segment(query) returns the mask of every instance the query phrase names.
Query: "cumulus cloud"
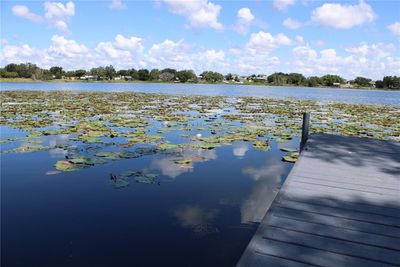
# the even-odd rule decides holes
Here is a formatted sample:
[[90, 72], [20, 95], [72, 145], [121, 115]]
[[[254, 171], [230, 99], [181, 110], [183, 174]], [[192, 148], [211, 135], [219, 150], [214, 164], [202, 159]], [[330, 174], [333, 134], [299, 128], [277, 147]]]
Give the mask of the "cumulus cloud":
[[27, 6], [23, 5], [16, 5], [12, 7], [12, 11], [15, 16], [21, 17], [29, 20], [35, 23], [46, 23], [52, 27], [56, 28], [63, 33], [68, 33], [68, 26], [69, 18], [75, 15], [75, 6], [73, 2], [69, 1], [64, 5], [63, 3], [51, 2], [45, 2], [44, 5], [45, 12], [44, 16], [42, 16], [32, 13]]
[[392, 34], [398, 38], [400, 38], [400, 22], [396, 22], [394, 23], [389, 25], [388, 28]]
[[250, 9], [248, 8], [242, 8], [238, 10], [237, 15], [237, 22], [235, 28], [236, 31], [242, 34], [244, 34], [247, 32], [248, 28], [254, 20], [255, 18]]
[[393, 56], [397, 48], [392, 44], [384, 44], [382, 43], [372, 44], [360, 43], [362, 44], [350, 46], [344, 49], [347, 54], [341, 55], [334, 49], [324, 49], [318, 52], [307, 45], [295, 47], [292, 52], [294, 57], [293, 61], [291, 65], [294, 71], [300, 72], [306, 75], [323, 75], [329, 73], [337, 74], [349, 79], [359, 76], [365, 76], [374, 79], [380, 79], [386, 75], [400, 75], [400, 58]]
[[184, 16], [188, 22], [187, 27], [196, 29], [209, 27], [217, 30], [221, 30], [223, 28], [222, 24], [218, 21], [218, 17], [221, 9], [221, 6], [208, 1], [209, 0], [194, 0], [190, 1], [178, 0], [163, 0], [168, 5], [171, 12]]
[[340, 29], [349, 29], [355, 26], [357, 26], [372, 22], [377, 18], [377, 16], [370, 5], [366, 4], [363, 0], [359, 0], [361, 1], [356, 5], [347, 5], [328, 3], [323, 4], [322, 6], [315, 9], [312, 12], [311, 20], [318, 24], [323, 25], [329, 27]]
[[292, 44], [292, 40], [284, 34], [280, 33], [274, 36], [271, 33], [267, 32], [259, 31], [261, 32], [251, 34], [250, 38], [247, 44], [246, 43], [246, 48], [250, 50], [253, 54], [268, 54], [280, 46], [286, 45], [290, 45]]
[[12, 11], [14, 15], [19, 17], [27, 19], [35, 23], [43, 23], [44, 21], [44, 19], [40, 16], [31, 12], [30, 11], [28, 7], [24, 5], [16, 5], [12, 7]]
[[[27, 44], [19, 45], [4, 43], [1, 48], [0, 57], [2, 66], [11, 63], [18, 63], [31, 62], [45, 68], [57, 65], [61, 66], [68, 70], [81, 68], [88, 69], [97, 66], [113, 65], [116, 69], [137, 68], [158, 68], [193, 69], [197, 74], [205, 70], [214, 70], [222, 73], [255, 74], [269, 74], [276, 71], [293, 72], [300, 72], [307, 76], [314, 75], [323, 75], [329, 73], [338, 74], [349, 80], [357, 76], [364, 76], [380, 80], [383, 76], [392, 75], [400, 76], [400, 60], [396, 45], [388, 43], [364, 43], [349, 45], [337, 50], [332, 48], [320, 49], [314, 44], [315, 48], [305, 41], [303, 37], [297, 36], [292, 39], [282, 33], [273, 35], [267, 32], [261, 31], [250, 35], [247, 43], [242, 46], [218, 49], [204, 47], [187, 43], [183, 40], [165, 40], [145, 48], [141, 38], [133, 36], [124, 36], [118, 33], [113, 40], [100, 42], [92, 48], [87, 47], [86, 45], [60, 35], [54, 35], [48, 48], [42, 49], [32, 47]], [[286, 59], [277, 57], [274, 53], [280, 46], [296, 45], [292, 50], [292, 56]], [[236, 153], [243, 153], [243, 149], [237, 149]]]
[[290, 6], [295, 4], [295, 0], [273, 0], [273, 4], [272, 2], [274, 8], [280, 10], [285, 10]]
[[83, 55], [88, 54], [89, 50], [86, 46], [82, 44], [78, 44], [76, 41], [72, 40], [68, 40], [63, 36], [55, 35], [51, 38], [52, 42], [52, 43], [48, 50], [50, 54], [58, 55], [71, 58], [76, 56], [79, 55]]
[[291, 29], [293, 30], [298, 29], [303, 25], [300, 22], [291, 18], [288, 18], [283, 21], [283, 25], [287, 28]]
[[125, 3], [121, 0], [112, 0], [110, 4], [109, 3], [109, 8], [112, 9], [126, 9], [127, 7]]

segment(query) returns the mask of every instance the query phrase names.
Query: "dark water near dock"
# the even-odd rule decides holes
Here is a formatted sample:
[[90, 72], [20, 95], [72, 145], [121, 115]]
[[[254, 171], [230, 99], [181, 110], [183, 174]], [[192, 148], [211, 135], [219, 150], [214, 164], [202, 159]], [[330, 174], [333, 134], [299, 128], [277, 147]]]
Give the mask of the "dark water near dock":
[[[282, 154], [276, 146], [269, 152], [257, 151], [243, 141], [201, 153], [210, 160], [195, 163], [192, 169], [181, 168], [171, 164], [167, 156], [155, 155], [116, 161], [82, 170], [51, 175], [46, 175], [56, 160], [63, 159], [64, 155], [55, 150], [35, 152], [24, 154], [2, 154], [1, 163], [2, 197], [2, 266], [9, 266], [210, 266], [232, 266], [237, 261], [278, 189], [290, 170], [291, 164], [280, 161]], [[118, 173], [133, 169], [145, 169], [161, 173], [160, 185], [134, 183], [125, 188], [115, 189], [109, 178], [109, 173]], [[1, 127], [2, 138], [13, 136], [24, 136], [22, 132]], [[56, 143], [63, 140], [53, 137], [42, 137], [44, 142]], [[296, 140], [279, 146], [291, 146]], [[9, 144], [1, 147], [7, 149], [14, 147]]]
[[110, 83], [94, 82], [71, 82], [67, 83], [63, 82], [29, 82], [25, 83], [11, 82], [0, 82], [1, 90], [72, 90], [95, 91], [122, 92], [121, 91], [156, 93], [175, 94], [204, 95], [213, 96], [244, 96], [267, 97], [280, 98], [291, 97], [303, 99], [312, 99], [325, 102], [334, 101], [353, 103], [396, 105], [400, 105], [400, 91], [347, 89], [331, 88], [288, 87], [284, 86], [263, 86], [241, 85], [215, 84], [177, 84], [155, 83]]

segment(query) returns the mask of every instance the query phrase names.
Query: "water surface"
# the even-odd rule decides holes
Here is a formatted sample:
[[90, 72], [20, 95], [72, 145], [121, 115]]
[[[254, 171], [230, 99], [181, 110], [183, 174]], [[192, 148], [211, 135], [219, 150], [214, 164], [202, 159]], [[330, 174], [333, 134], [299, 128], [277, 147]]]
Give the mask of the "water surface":
[[400, 105], [400, 91], [347, 89], [331, 88], [290, 87], [284, 86], [262, 86], [240, 85], [218, 84], [177, 84], [155, 83], [126, 83], [86, 82], [71, 82], [67, 83], [63, 82], [29, 82], [25, 83], [11, 82], [0, 83], [1, 90], [70, 90], [105, 91], [113, 91], [117, 92], [124, 91], [175, 94], [203, 95], [214, 96], [245, 96], [268, 97], [280, 98], [293, 97], [303, 99], [312, 99], [325, 102], [334, 101], [354, 103]]

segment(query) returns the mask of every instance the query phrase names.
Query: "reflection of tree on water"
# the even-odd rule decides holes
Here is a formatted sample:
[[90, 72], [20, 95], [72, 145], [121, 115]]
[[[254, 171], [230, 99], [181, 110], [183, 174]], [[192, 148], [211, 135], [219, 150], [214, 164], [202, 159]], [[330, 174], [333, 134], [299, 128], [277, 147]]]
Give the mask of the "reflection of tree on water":
[[207, 209], [192, 205], [184, 205], [179, 207], [173, 212], [173, 216], [177, 218], [180, 225], [184, 228], [190, 229], [195, 233], [200, 235], [204, 235], [213, 233], [217, 233], [220, 231], [212, 224], [219, 211], [216, 209]]
[[252, 191], [241, 207], [241, 223], [256, 222], [260, 222], [274, 199], [278, 191], [283, 179], [282, 175], [285, 173], [285, 165], [277, 159], [267, 158], [265, 164], [259, 168], [251, 167], [245, 167], [242, 171], [242, 173], [247, 175], [256, 182], [255, 183]]

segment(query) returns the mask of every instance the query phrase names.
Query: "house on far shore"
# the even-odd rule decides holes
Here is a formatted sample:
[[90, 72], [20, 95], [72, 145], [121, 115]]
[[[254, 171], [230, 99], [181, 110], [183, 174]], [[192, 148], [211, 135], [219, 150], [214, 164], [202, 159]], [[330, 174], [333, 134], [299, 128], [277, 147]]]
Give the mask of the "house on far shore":
[[253, 81], [256, 82], [263, 82], [263, 83], [267, 82], [267, 80], [268, 76], [266, 75], [257, 75], [257, 76], [252, 78]]
[[92, 75], [83, 75], [85, 76], [81, 76], [80, 79], [83, 80], [96, 80], [97, 79], [97, 75], [96, 77]]
[[353, 88], [353, 85], [354, 81], [350, 80], [349, 80], [344, 84], [340, 85], [341, 88]]
[[132, 76], [127, 75], [122, 77], [125, 79], [123, 80], [128, 81], [129, 80], [133, 80]]
[[369, 87], [374, 88], [376, 88], [376, 82], [374, 81], [370, 81], [369, 83]]
[[341, 84], [337, 82], [336, 82], [332, 84], [334, 85], [332, 86], [337, 87], [341, 87]]

